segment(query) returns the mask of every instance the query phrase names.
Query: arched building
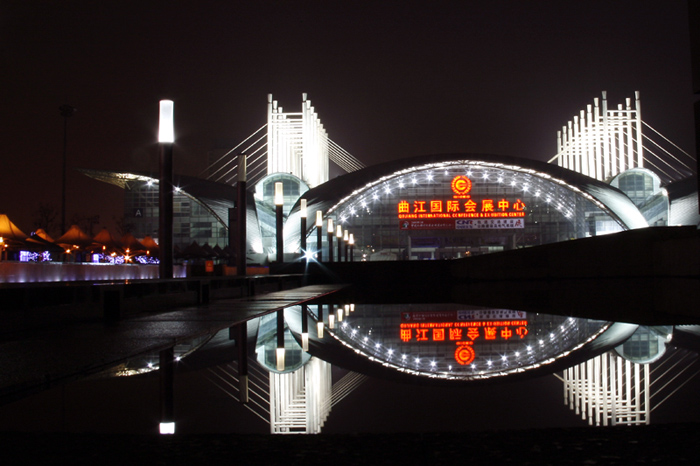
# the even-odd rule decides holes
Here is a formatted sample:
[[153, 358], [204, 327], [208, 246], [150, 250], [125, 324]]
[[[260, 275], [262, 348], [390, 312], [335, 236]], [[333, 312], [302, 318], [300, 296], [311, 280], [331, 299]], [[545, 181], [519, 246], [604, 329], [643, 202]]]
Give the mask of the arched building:
[[[554, 165], [531, 160], [485, 154], [441, 154], [400, 160], [373, 166], [336, 178], [303, 194], [311, 217], [318, 211], [322, 212], [324, 223], [329, 218], [353, 235], [355, 244], [355, 260], [370, 260], [391, 258], [408, 260], [449, 259], [611, 233], [628, 229], [646, 227], [647, 223], [637, 206], [623, 193], [610, 185]], [[286, 252], [297, 252], [300, 242], [298, 202], [291, 211], [285, 226]], [[316, 246], [314, 222], [310, 222], [306, 232], [308, 248], [315, 253]], [[327, 252], [325, 233], [322, 237]]]

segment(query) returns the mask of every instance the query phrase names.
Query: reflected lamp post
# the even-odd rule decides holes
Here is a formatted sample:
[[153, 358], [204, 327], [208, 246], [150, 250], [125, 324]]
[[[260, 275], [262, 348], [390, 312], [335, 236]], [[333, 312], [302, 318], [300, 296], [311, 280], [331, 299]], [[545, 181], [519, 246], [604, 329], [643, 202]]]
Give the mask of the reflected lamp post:
[[284, 311], [277, 311], [276, 322], [276, 327], [277, 331], [276, 335], [277, 339], [276, 356], [276, 367], [278, 371], [283, 371], [285, 368], [285, 356], [284, 333]]
[[302, 345], [302, 349], [308, 353], [309, 348], [309, 344], [308, 321], [308, 304], [302, 304], [302, 308], [301, 312], [302, 318], [302, 331], [301, 335]]
[[66, 104], [59, 106], [60, 115], [64, 118], [63, 154], [62, 173], [62, 185], [61, 218], [61, 232], [62, 234], [66, 232], [66, 182], [67, 158], [67, 128], [68, 120], [77, 110], [76, 108]]
[[318, 317], [317, 324], [317, 335], [319, 339], [322, 339], [324, 335], [324, 331], [323, 310], [323, 304], [318, 304], [317, 307], [317, 313]]
[[307, 200], [302, 198], [300, 201], [300, 228], [301, 232], [300, 239], [300, 252], [305, 255], [307, 247], [306, 235], [307, 219]]

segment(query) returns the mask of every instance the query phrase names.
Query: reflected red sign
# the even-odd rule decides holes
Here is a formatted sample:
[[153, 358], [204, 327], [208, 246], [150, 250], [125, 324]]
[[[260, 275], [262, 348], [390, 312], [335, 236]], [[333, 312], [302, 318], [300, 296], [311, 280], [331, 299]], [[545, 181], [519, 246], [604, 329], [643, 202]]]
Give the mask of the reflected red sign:
[[[457, 363], [462, 365], [471, 364], [476, 356], [473, 344], [480, 343], [499, 342], [524, 339], [528, 333], [528, 322], [525, 318], [526, 312], [498, 309], [485, 309], [487, 310], [465, 311], [407, 312], [402, 314], [402, 321], [400, 325], [400, 340], [405, 343], [430, 343], [451, 342], [456, 345], [454, 356]], [[493, 320], [469, 320], [480, 313], [496, 318]]]

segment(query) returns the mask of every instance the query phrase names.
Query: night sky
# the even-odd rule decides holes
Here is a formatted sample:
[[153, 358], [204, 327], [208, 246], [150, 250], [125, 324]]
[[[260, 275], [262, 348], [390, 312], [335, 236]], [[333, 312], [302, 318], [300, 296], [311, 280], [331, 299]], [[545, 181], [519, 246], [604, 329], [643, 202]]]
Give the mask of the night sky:
[[[331, 138], [367, 165], [407, 156], [446, 152], [484, 152], [547, 160], [554, 155], [556, 131], [605, 89], [613, 106], [641, 90], [643, 119], [687, 151], [693, 153], [692, 95], [687, 4], [685, 0], [580, 1], [543, 0], [539, 1], [506, 0], [437, 2], [315, 2], [311, 1], [199, 2], [8, 1], [0, 7], [0, 49], [4, 65], [0, 89], [2, 141], [0, 207], [26, 234], [33, 230], [33, 213], [42, 201], [60, 207], [64, 122], [57, 107], [68, 103], [79, 110], [68, 122], [68, 167], [138, 171], [157, 171], [156, 131], [159, 99], [175, 100], [176, 133], [175, 172], [195, 175], [206, 167], [206, 154], [220, 141], [239, 142], [266, 123], [267, 93], [272, 93], [286, 111], [300, 110], [302, 93], [307, 92]], [[122, 214], [123, 191], [68, 170], [67, 216], [100, 214], [102, 226], [112, 227], [112, 218]]]

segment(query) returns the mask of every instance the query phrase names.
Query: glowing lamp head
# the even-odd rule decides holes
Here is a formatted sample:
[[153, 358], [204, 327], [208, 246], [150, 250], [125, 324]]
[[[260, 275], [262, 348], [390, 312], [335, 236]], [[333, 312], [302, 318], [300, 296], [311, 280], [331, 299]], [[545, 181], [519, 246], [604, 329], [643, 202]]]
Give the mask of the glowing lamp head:
[[318, 338], [323, 338], [324, 332], [324, 326], [323, 322], [317, 322], [317, 332]]
[[343, 233], [343, 240], [346, 242], [350, 241], [349, 240], [349, 234], [347, 228]]
[[333, 220], [332, 218], [328, 218], [327, 228], [328, 232], [328, 233], [332, 235], [334, 230], [334, 225]]
[[300, 214], [301, 218], [307, 218], [307, 203], [306, 199], [301, 199], [300, 202]]
[[343, 233], [341, 225], [337, 225], [336, 232], [336, 237], [342, 239]]
[[276, 366], [278, 371], [283, 371], [285, 368], [285, 348], [277, 348], [276, 350], [277, 362]]
[[165, 435], [170, 435], [175, 433], [175, 423], [173, 422], [161, 422], [159, 426], [160, 434]]
[[275, 185], [274, 198], [274, 202], [276, 206], [281, 206], [284, 204], [283, 187], [283, 183], [281, 182], [276, 182]]
[[355, 241], [354, 240], [354, 234], [349, 234], [349, 236], [348, 241], [349, 245], [354, 245]]
[[316, 224], [315, 224], [317, 228], [321, 228], [323, 224], [323, 216], [322, 211], [318, 210], [320, 211], [316, 211]]
[[160, 109], [159, 130], [158, 141], [161, 143], [174, 143], [174, 109], [173, 111], [174, 102], [170, 100], [160, 100]]

